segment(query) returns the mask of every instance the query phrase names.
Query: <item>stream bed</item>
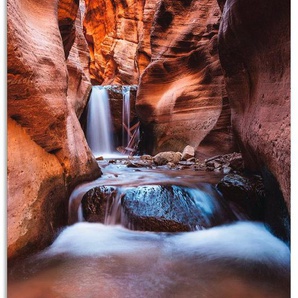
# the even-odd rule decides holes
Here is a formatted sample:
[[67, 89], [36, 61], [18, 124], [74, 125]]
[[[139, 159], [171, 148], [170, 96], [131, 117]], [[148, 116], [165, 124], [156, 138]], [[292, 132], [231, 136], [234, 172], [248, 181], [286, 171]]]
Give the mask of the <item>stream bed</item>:
[[142, 185], [175, 185], [197, 189], [211, 196], [213, 201], [222, 199], [216, 193], [214, 186], [222, 177], [222, 173], [210, 173], [186, 170], [179, 171], [161, 167], [157, 169], [141, 168], [129, 168], [120, 160], [112, 164], [106, 161], [99, 161], [104, 176], [96, 180], [77, 187], [70, 197], [69, 212], [69, 225], [61, 231], [51, 246], [8, 269], [8, 298], [15, 298], [80, 298], [124, 298], [128, 297], [161, 298], [173, 297], [224, 298], [260, 298], [271, 297], [275, 298], [290, 297], [290, 251], [288, 246], [270, 233], [262, 223], [252, 222], [240, 217], [231, 222], [204, 229], [187, 232], [154, 232], [130, 230], [116, 222], [109, 224], [85, 222], [80, 209], [82, 197], [92, 187], [107, 185], [119, 187], [138, 187]]

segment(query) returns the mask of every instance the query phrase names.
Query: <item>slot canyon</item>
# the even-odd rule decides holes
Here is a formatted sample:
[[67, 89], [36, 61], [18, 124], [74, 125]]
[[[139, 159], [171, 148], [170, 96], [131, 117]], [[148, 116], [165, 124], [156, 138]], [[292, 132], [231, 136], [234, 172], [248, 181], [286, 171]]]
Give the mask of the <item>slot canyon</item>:
[[[54, 252], [55, 248], [63, 255], [63, 244], [73, 248], [71, 259], [77, 255], [78, 245], [69, 240], [71, 233], [82, 233], [82, 239], [88, 244], [87, 234], [106, 246], [100, 251], [82, 247], [96, 259], [86, 261], [92, 270], [101, 263], [93, 256], [120, 253], [110, 261], [122, 264], [128, 262], [140, 275], [133, 281], [119, 279], [117, 286], [102, 273], [101, 296], [91, 291], [81, 296], [71, 290], [71, 278], [66, 279], [65, 296], [49, 292], [47, 297], [270, 297], [289, 297], [290, 202], [290, 1], [274, 0], [179, 0], [175, 1], [163, 0], [7, 0], [7, 254], [9, 267], [14, 268], [25, 259], [26, 266], [33, 266], [26, 258], [44, 251], [54, 264], [60, 260]], [[276, 285], [257, 288], [237, 283], [224, 273], [225, 263], [208, 257], [203, 261], [186, 252], [187, 247], [207, 256], [210, 245], [219, 246], [223, 243], [223, 256], [246, 253], [246, 231], [256, 243], [258, 234], [265, 239], [262, 254], [268, 253], [268, 260], [253, 262], [247, 274], [258, 272], [263, 283]], [[89, 133], [92, 96], [107, 96], [114, 125], [111, 129], [105, 127], [107, 120], [97, 124], [115, 140], [115, 151], [122, 151], [122, 158], [106, 159], [99, 146], [109, 142], [100, 137], [98, 145], [93, 142], [95, 135]], [[234, 289], [232, 296], [219, 281], [211, 294], [199, 283], [205, 278], [203, 271], [197, 272], [199, 286], [189, 291], [185, 279], [177, 281], [177, 289], [168, 281], [173, 278], [168, 272], [193, 270], [189, 264], [194, 257], [198, 266], [208, 266], [209, 274], [223, 274], [223, 280]], [[154, 262], [163, 275], [162, 281], [167, 291], [159, 283], [156, 277], [146, 276], [156, 287], [156, 293], [146, 283], [144, 292], [136, 290], [142, 271]], [[248, 226], [247, 222], [234, 226], [240, 238], [233, 238], [230, 224], [243, 219], [259, 223], [263, 221], [272, 233]], [[94, 222], [107, 224], [106, 217], [114, 212], [109, 200], [121, 205], [115, 230], [108, 225], [96, 226]], [[233, 252], [227, 243], [229, 239], [239, 244], [239, 251]], [[23, 288], [10, 288], [9, 297], [16, 298]], [[229, 274], [239, 274], [241, 265], [231, 259], [234, 268]], [[79, 207], [86, 222], [76, 225]], [[135, 244], [133, 230], [142, 231], [141, 238]], [[125, 253], [116, 245], [113, 251], [108, 241], [124, 246]], [[222, 234], [221, 239], [208, 239], [217, 231]], [[147, 257], [143, 260], [136, 252], [143, 249]], [[281, 257], [270, 254], [271, 248], [280, 251]], [[80, 195], [70, 203], [75, 190], [80, 191]], [[95, 118], [104, 118], [98, 114], [105, 109], [99, 106]], [[206, 288], [216, 281], [207, 279]], [[115, 267], [106, 267], [117, 276]], [[174, 234], [168, 238], [158, 232]], [[171, 253], [178, 257], [172, 264]], [[125, 169], [119, 174], [113, 167]], [[201, 291], [201, 296], [195, 296], [193, 291]], [[185, 151], [194, 149], [187, 158]], [[151, 174], [148, 168], [158, 170]], [[86, 223], [92, 222], [94, 230]], [[41, 260], [40, 267], [47, 266]], [[235, 213], [231, 206], [237, 206]]]

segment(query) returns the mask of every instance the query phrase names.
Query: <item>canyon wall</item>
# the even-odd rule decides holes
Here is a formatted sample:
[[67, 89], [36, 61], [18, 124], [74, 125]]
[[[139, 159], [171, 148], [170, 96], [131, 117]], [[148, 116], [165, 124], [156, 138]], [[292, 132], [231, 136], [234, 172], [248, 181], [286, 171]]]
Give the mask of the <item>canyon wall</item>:
[[250, 1], [228, 0], [219, 2], [223, 10], [219, 39], [219, 50], [221, 62], [224, 72], [227, 90], [231, 105], [233, 129], [241, 148], [248, 169], [261, 171], [265, 178], [269, 172], [278, 182], [288, 208], [290, 210], [290, 1], [274, 0]]
[[83, 26], [90, 53], [90, 73], [92, 84], [113, 85], [111, 84], [129, 85], [138, 84], [140, 70], [147, 66], [150, 58], [148, 39], [151, 25], [151, 16], [154, 12], [154, 3], [157, 1], [148, 0], [146, 4], [143, 0], [102, 0], [97, 1], [86, 0], [86, 8]]
[[50, 243], [58, 228], [67, 222], [67, 203], [69, 194], [73, 187], [84, 180], [97, 178], [101, 173], [88, 147], [78, 120], [86, 103], [90, 87], [89, 76], [85, 74], [88, 69], [88, 50], [82, 34], [76, 27], [78, 8], [78, 1], [59, 1], [9, 0], [7, 4], [8, 40], [7, 59], [8, 77], [7, 123], [8, 143], [8, 176], [7, 201], [8, 235], [7, 242], [9, 259], [29, 253]]
[[221, 13], [216, 1], [172, 1], [164, 0], [158, 2], [150, 35], [151, 53], [151, 61], [141, 76], [136, 107], [144, 129], [151, 140], [143, 146], [149, 148], [152, 153], [169, 150], [180, 151], [187, 145], [192, 145], [196, 150], [196, 157], [203, 157], [230, 152], [236, 149], [230, 127], [230, 114], [229, 103], [226, 93], [218, 53], [218, 31]]

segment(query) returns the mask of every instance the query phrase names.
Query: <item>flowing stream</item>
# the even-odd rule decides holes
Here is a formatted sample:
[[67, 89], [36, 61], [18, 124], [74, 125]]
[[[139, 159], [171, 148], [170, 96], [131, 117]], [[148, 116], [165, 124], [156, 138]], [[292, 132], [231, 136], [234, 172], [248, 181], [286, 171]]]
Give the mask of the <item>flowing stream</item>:
[[104, 160], [100, 162], [104, 175], [98, 180], [84, 184], [76, 188], [70, 198], [70, 215], [74, 223], [63, 229], [51, 246], [10, 269], [8, 281], [8, 297], [13, 298], [58, 297], [81, 298], [96, 298], [157, 297], [166, 298], [170, 297], [243, 298], [290, 297], [290, 252], [288, 246], [269, 232], [263, 224], [246, 221], [239, 221], [198, 231], [173, 233], [137, 231], [130, 230], [116, 223], [112, 218], [104, 224], [84, 222], [77, 216], [82, 195], [89, 189], [97, 185], [131, 186], [169, 183], [193, 188], [212, 196], [211, 200], [217, 200], [212, 185], [220, 179], [219, 174], [185, 171], [175, 171], [162, 167], [158, 169], [139, 169], [127, 168], [120, 160], [113, 165]]
[[171, 297], [246, 298], [289, 297], [289, 250], [287, 246], [268, 232], [262, 225], [246, 222], [239, 222], [228, 226], [215, 227], [207, 230], [184, 233], [172, 234], [130, 231], [120, 226], [108, 226], [98, 223], [78, 223], [66, 228], [49, 248], [27, 261], [22, 273], [14, 271], [14, 280], [10, 280], [8, 284], [8, 297], [22, 298], [48, 297], [91, 298], [158, 297]]

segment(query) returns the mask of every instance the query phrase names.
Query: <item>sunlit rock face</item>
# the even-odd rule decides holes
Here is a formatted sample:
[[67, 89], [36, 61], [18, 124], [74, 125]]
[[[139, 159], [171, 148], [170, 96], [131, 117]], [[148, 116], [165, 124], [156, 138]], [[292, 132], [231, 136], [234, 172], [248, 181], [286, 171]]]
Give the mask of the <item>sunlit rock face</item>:
[[85, 0], [86, 7], [84, 25], [85, 34], [89, 47], [91, 59], [90, 68], [90, 73], [93, 83], [107, 85], [117, 84], [126, 85], [137, 84], [140, 71], [146, 67], [150, 60], [150, 48], [149, 35], [151, 27], [151, 22], [154, 12], [156, 1], [126, 0], [101, 0], [97, 1]]
[[197, 152], [197, 156], [208, 156], [216, 154], [229, 152], [235, 149], [231, 132], [229, 131], [230, 121], [230, 110], [228, 100], [226, 96], [222, 73], [218, 55], [218, 31], [221, 14], [220, 9], [216, 1], [174, 1], [164, 0], [158, 2], [152, 25], [150, 40], [151, 44], [151, 62], [142, 74], [137, 97], [137, 110], [149, 139], [144, 146], [151, 153], [170, 150], [181, 151], [187, 145], [193, 146]]
[[[219, 36], [219, 50], [221, 63], [224, 71], [228, 95], [231, 102], [232, 118], [232, 124], [241, 147], [243, 156], [247, 167], [253, 170], [262, 170], [266, 167], [277, 180], [287, 204], [290, 209], [290, 1], [273, 0], [255, 1], [250, 1], [227, 0], [224, 7]], [[219, 1], [222, 5], [225, 1]]]
[[[8, 58], [8, 102], [8, 204], [8, 257], [12, 258], [41, 247], [50, 242], [57, 229], [65, 221], [66, 205], [69, 193], [73, 187], [81, 181], [94, 178], [100, 176], [100, 171], [95, 160], [90, 152], [79, 124], [78, 118], [86, 102], [90, 86], [87, 75], [85, 75], [87, 56], [87, 49], [82, 40], [82, 34], [73, 27], [69, 26], [65, 29], [61, 24], [67, 19], [75, 24], [78, 8], [76, 2], [69, 1], [68, 7], [56, 1], [28, 1], [9, 0], [7, 4], [8, 40], [7, 54]], [[62, 38], [59, 29], [59, 24], [62, 31]], [[70, 47], [74, 40], [75, 45]]]

